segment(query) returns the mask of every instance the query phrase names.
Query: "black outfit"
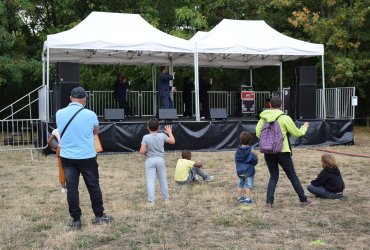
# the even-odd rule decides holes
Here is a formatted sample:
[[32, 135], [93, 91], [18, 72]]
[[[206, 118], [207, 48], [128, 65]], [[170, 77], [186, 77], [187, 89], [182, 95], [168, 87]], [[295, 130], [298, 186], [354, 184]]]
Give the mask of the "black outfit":
[[275, 191], [279, 178], [279, 165], [281, 166], [292, 185], [295, 191], [298, 195], [301, 202], [306, 202], [307, 198], [302, 187], [294, 168], [294, 165], [291, 157], [290, 152], [280, 152], [282, 153], [270, 154], [264, 154], [265, 161], [270, 173], [270, 178], [268, 183], [266, 203], [270, 204], [274, 204], [274, 195]]
[[192, 112], [192, 92], [194, 85], [194, 83], [192, 82], [190, 77], [185, 77], [183, 81], [183, 92], [182, 90], [183, 101], [185, 106], [184, 110], [183, 117], [187, 117], [187, 116], [191, 117], [193, 115]]
[[124, 112], [125, 116], [131, 116], [133, 115], [131, 110], [129, 106], [128, 99], [128, 94], [129, 84], [127, 81], [123, 82], [117, 79], [115, 82], [114, 87], [114, 97], [118, 103], [120, 109], [124, 108]]
[[208, 92], [210, 89], [212, 85], [206, 81], [202, 76], [199, 81], [199, 96], [202, 107], [200, 115], [201, 117], [205, 116], [203, 117], [209, 118], [210, 116], [209, 101], [208, 96]]
[[308, 185], [307, 190], [319, 197], [327, 199], [335, 199], [340, 198], [342, 197], [342, 193], [345, 187], [345, 185], [340, 172], [338, 168], [324, 168], [320, 173], [315, 180], [311, 181], [311, 185]]
[[69, 159], [61, 157], [62, 164], [67, 182], [67, 199], [69, 206], [69, 212], [74, 221], [80, 221], [81, 213], [78, 188], [79, 184], [80, 174], [82, 175], [89, 193], [91, 202], [92, 209], [96, 217], [100, 217], [103, 216], [104, 209], [103, 204], [102, 193], [100, 188], [99, 179], [98, 163], [97, 162], [96, 157], [88, 159]]

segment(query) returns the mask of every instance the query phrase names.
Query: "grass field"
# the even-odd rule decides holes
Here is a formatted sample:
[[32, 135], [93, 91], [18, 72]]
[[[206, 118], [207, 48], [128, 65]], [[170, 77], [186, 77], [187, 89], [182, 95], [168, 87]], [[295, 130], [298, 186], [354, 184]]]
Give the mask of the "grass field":
[[[276, 192], [274, 209], [264, 208], [267, 183], [269, 175], [262, 155], [258, 153], [260, 160], [256, 170], [254, 196], [257, 202], [255, 206], [245, 208], [236, 203], [236, 177], [232, 151], [220, 152], [193, 152], [193, 159], [203, 162], [205, 172], [215, 176], [215, 182], [197, 184], [188, 187], [174, 185], [174, 166], [181, 152], [166, 152], [168, 178], [171, 198], [171, 203], [163, 203], [158, 188], [156, 205], [152, 207], [146, 206], [146, 192], [144, 168], [144, 158], [137, 153], [99, 156], [101, 186], [107, 214], [115, 216], [115, 222], [108, 225], [92, 225], [93, 214], [90, 207], [89, 195], [81, 178], [80, 191], [83, 229], [78, 231], [70, 231], [67, 226], [69, 219], [68, 208], [65, 194], [60, 192], [58, 182], [55, 156], [36, 155], [34, 161], [30, 160], [29, 152], [24, 152], [0, 153], [0, 209], [1, 213], [0, 228], [0, 249], [370, 249], [370, 159], [343, 155], [335, 155], [346, 185], [344, 198], [340, 200], [326, 200], [316, 199], [306, 192], [315, 204], [304, 208], [300, 207], [298, 198], [285, 175], [281, 173], [280, 179]], [[298, 175], [304, 187], [320, 172], [320, 157], [322, 152], [309, 149], [295, 149], [293, 157]], [[355, 145], [331, 147], [327, 149], [348, 153], [370, 155], [370, 128], [355, 128]]]

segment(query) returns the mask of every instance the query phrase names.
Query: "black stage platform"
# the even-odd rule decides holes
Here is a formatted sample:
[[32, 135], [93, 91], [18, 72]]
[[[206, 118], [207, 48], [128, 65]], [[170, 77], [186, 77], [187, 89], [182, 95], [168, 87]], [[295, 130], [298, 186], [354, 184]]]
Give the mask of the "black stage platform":
[[[253, 143], [257, 142], [255, 135], [255, 127], [258, 120], [254, 117], [230, 117], [226, 120], [215, 121], [205, 120], [197, 122], [190, 118], [180, 118], [175, 121], [161, 121], [161, 125], [160, 132], [165, 124], [171, 124], [173, 127], [173, 132], [177, 144], [165, 146], [166, 150], [182, 150], [186, 149], [190, 150], [201, 151], [228, 150], [235, 149], [239, 143], [239, 134], [243, 131], [249, 131], [254, 135]], [[114, 122], [100, 121], [100, 137], [104, 152], [133, 152], [139, 150], [142, 138], [147, 132], [146, 123], [149, 117], [134, 117], [136, 118]], [[304, 120], [295, 121], [298, 127], [307, 121], [311, 124], [306, 135], [298, 139], [293, 137], [290, 138], [292, 147], [309, 146], [322, 146], [348, 144], [354, 144], [353, 127], [353, 120], [349, 119], [328, 119], [324, 120]], [[50, 124], [49, 130], [56, 126], [54, 124]]]

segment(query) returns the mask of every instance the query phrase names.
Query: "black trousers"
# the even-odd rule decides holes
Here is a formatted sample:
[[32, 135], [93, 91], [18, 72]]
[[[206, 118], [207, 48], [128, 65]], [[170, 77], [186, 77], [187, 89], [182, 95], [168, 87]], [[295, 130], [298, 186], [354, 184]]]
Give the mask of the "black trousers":
[[98, 165], [96, 157], [93, 158], [77, 160], [73, 159], [69, 159], [61, 157], [62, 163], [63, 168], [66, 179], [67, 195], [67, 199], [69, 207], [69, 212], [71, 217], [75, 220], [80, 220], [81, 214], [79, 199], [79, 178], [81, 173], [89, 193], [93, 212], [98, 217], [102, 216], [104, 211], [102, 195], [99, 182], [99, 176]]

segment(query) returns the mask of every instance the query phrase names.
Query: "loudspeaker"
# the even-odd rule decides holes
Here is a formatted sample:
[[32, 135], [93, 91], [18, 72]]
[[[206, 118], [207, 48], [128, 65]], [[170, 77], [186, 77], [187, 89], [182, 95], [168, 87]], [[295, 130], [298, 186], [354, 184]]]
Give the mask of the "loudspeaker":
[[62, 83], [53, 84], [52, 87], [53, 93], [52, 97], [53, 101], [52, 104], [53, 114], [55, 114], [57, 110], [67, 107], [70, 102], [70, 95], [73, 88], [78, 87], [80, 86], [79, 82], [64, 82]]
[[290, 89], [290, 106], [289, 115], [294, 119], [316, 119], [316, 85], [293, 85]]
[[56, 74], [56, 81], [57, 83], [66, 82], [80, 82], [80, 64], [76, 63], [69, 63], [63, 62], [59, 62], [55, 64], [56, 70], [55, 69]]
[[113, 121], [123, 121], [124, 119], [124, 109], [104, 109], [104, 120]]
[[312, 66], [301, 66], [295, 68], [295, 83], [298, 85], [317, 85], [317, 71], [316, 67]]
[[177, 114], [177, 113], [176, 109], [159, 109], [159, 117], [158, 115], [159, 120], [176, 120], [178, 119]]
[[210, 118], [213, 120], [219, 119], [222, 120], [226, 120], [227, 118], [227, 114], [226, 109], [220, 108], [216, 108], [218, 109], [210, 109]]
[[298, 113], [299, 119], [315, 119], [316, 117], [316, 85], [299, 85], [298, 94], [298, 98], [297, 103], [298, 101]]

